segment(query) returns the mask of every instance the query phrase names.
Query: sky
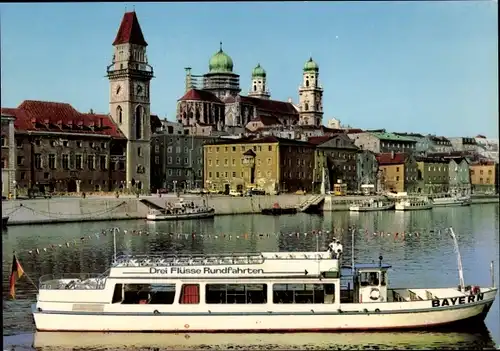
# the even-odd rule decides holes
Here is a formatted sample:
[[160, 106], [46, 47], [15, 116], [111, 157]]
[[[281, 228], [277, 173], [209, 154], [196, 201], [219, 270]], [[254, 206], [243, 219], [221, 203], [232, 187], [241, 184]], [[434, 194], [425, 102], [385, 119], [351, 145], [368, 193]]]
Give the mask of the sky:
[[296, 104], [303, 66], [310, 56], [320, 65], [320, 81], [323, 87], [324, 125], [330, 118], [337, 118], [345, 125], [365, 129], [385, 128], [389, 131], [427, 133], [453, 137], [483, 135], [498, 139], [498, 2], [489, 1], [333, 2], [287, 2], [115, 3], [17, 3], [0, 5], [1, 55], [1, 107], [17, 107], [24, 99], [67, 102], [81, 112], [109, 113], [109, 83], [105, 75], [112, 58], [112, 44], [124, 12], [135, 9], [148, 46], [148, 59], [156, 74], [151, 84], [151, 113], [175, 120], [176, 102], [185, 92], [185, 66], [193, 67], [193, 74], [207, 73], [209, 58], [217, 52], [221, 40], [224, 50], [234, 60], [234, 71], [240, 75], [242, 94], [248, 93], [252, 70], [259, 62], [267, 71], [267, 83], [273, 99], [286, 101], [290, 96]]

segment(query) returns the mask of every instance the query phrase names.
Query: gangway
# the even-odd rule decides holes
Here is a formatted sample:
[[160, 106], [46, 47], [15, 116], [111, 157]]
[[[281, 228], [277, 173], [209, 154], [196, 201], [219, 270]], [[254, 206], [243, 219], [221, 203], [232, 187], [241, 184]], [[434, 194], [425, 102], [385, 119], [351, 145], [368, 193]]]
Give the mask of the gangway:
[[146, 199], [140, 199], [140, 202], [147, 206], [148, 208], [158, 210], [164, 210], [165, 208], [160, 206], [153, 202]]
[[318, 206], [325, 198], [325, 195], [317, 195], [310, 198], [303, 203], [298, 207], [299, 211], [304, 212], [306, 212], [310, 208], [314, 206]]

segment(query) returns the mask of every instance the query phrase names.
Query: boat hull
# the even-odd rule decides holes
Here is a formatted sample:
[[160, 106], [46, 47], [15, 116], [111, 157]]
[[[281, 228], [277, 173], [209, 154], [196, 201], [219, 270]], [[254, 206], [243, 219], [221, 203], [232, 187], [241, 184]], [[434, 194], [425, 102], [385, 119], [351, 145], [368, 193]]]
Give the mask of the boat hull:
[[292, 214], [296, 214], [297, 212], [297, 208], [271, 208], [269, 209], [262, 209], [261, 213], [265, 215], [277, 215]]
[[370, 207], [356, 206], [352, 206], [348, 209], [353, 212], [367, 212], [378, 211], [391, 210], [393, 209], [395, 205], [394, 204], [390, 204], [392, 205], [388, 205], [379, 207]]
[[405, 211], [424, 210], [431, 210], [433, 207], [433, 205], [429, 204], [430, 205], [414, 206], [408, 206], [395, 204], [395, 210], [398, 211]]
[[[151, 311], [143, 312], [107, 312], [103, 313], [66, 311], [38, 311], [33, 305], [33, 314], [37, 331], [106, 332], [182, 332], [199, 333], [214, 332], [255, 332], [311, 332], [334, 331], [364, 331], [437, 329], [463, 325], [470, 327], [471, 323], [475, 323], [483, 321], [494, 301], [496, 288], [484, 293], [484, 300], [469, 304], [434, 308], [430, 307], [411, 309], [411, 306], [430, 306], [430, 301], [390, 303], [345, 304], [344, 311], [320, 311], [316, 312], [312, 309], [308, 311], [238, 312], [213, 312], [207, 311], [175, 313], [171, 312], [154, 312], [155, 307], [159, 309], [164, 306], [146, 306]], [[354, 305], [358, 306], [356, 310], [349, 311]], [[390, 304], [394, 306], [391, 310], [386, 309]], [[198, 306], [189, 306], [196, 310]], [[401, 306], [410, 306], [402, 310]]]
[[193, 219], [212, 218], [216, 215], [214, 211], [211, 212], [206, 212], [194, 213], [173, 215], [153, 214], [148, 214], [146, 218], [149, 221], [165, 221], [172, 220]]

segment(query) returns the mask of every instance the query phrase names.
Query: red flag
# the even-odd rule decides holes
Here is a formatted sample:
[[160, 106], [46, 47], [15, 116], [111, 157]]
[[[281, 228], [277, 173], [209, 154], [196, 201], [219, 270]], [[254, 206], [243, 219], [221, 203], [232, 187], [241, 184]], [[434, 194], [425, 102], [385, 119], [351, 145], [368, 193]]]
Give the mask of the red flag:
[[16, 281], [22, 277], [24, 273], [24, 271], [21, 265], [14, 254], [13, 257], [12, 268], [10, 278], [10, 294], [13, 299], [15, 299], [15, 287]]

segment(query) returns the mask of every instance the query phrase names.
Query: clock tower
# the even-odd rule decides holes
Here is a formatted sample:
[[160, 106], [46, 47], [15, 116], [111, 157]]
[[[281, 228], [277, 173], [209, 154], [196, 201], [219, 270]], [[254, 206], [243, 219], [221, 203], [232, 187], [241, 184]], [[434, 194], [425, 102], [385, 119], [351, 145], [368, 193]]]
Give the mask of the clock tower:
[[147, 62], [146, 49], [147, 45], [135, 12], [126, 12], [124, 16], [113, 44], [113, 54], [112, 63], [107, 68], [107, 76], [110, 82], [110, 114], [113, 120], [127, 139], [126, 158], [126, 180], [128, 189], [136, 189], [143, 193], [150, 193], [150, 154], [151, 150], [150, 143], [151, 128], [150, 115], [150, 82], [153, 77], [153, 69]]

